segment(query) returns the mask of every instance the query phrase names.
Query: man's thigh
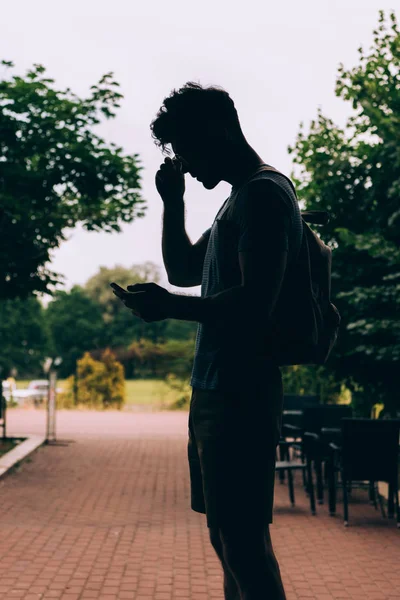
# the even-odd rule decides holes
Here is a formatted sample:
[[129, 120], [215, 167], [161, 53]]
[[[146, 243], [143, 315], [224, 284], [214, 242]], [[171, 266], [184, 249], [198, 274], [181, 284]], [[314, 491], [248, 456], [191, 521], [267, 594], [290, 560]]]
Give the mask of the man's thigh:
[[[191, 456], [198, 460], [196, 470], [195, 461], [191, 463], [193, 473], [197, 473], [197, 496], [202, 495], [204, 507], [200, 512], [206, 512], [208, 526], [219, 526], [220, 522], [239, 521], [247, 522], [255, 513], [266, 524], [272, 522], [273, 495], [275, 476], [275, 459], [277, 439], [276, 421], [270, 418], [271, 412], [260, 404], [260, 398], [248, 397], [244, 394], [194, 390], [190, 419], [192, 432], [191, 449]], [[249, 408], [249, 404], [254, 401], [254, 415]], [[199, 487], [199, 474], [202, 479]], [[197, 498], [196, 505], [201, 505]], [[268, 402], [268, 395], [264, 400]], [[201, 494], [198, 491], [201, 486]]]

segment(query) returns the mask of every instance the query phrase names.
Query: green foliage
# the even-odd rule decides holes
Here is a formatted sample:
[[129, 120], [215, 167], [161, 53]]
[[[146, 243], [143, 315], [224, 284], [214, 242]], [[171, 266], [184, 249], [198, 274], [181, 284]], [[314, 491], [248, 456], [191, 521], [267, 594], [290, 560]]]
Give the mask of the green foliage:
[[198, 324], [192, 321], [184, 321], [173, 319], [168, 319], [166, 322], [166, 326], [164, 332], [164, 337], [167, 341], [169, 339], [178, 340], [186, 340], [190, 339], [195, 341]]
[[[131, 313], [114, 295], [109, 285], [111, 281], [116, 281], [123, 287], [135, 283], [160, 280], [159, 268], [150, 262], [130, 267], [117, 266], [113, 268], [100, 267], [99, 271], [83, 286], [74, 286], [69, 292], [61, 291], [57, 292], [47, 308], [45, 314], [53, 345], [52, 351], [64, 359], [58, 373], [63, 378], [75, 373], [76, 361], [87, 351], [94, 358], [99, 360], [105, 347], [110, 347], [124, 366], [127, 377], [148, 376], [155, 372], [161, 377], [165, 376], [164, 367], [187, 373], [189, 362], [193, 356], [194, 340], [197, 324], [173, 320], [145, 323]], [[152, 366], [150, 354], [143, 363], [142, 351], [137, 351], [138, 345], [129, 350], [129, 344], [147, 339], [150, 348], [158, 348], [158, 344], [164, 344], [161, 354], [170, 357], [162, 360], [156, 367]], [[185, 366], [179, 354], [182, 348], [184, 353], [188, 352]]]
[[75, 372], [76, 362], [85, 352], [98, 348], [106, 347], [107, 334], [102, 316], [101, 307], [86, 294], [80, 286], [74, 286], [70, 292], [61, 291], [56, 293], [53, 300], [49, 304], [46, 311], [46, 318], [53, 342], [54, 352], [63, 359], [59, 372], [61, 377], [68, 376]]
[[164, 342], [155, 343], [147, 339], [142, 339], [137, 342], [135, 341], [129, 346], [130, 358], [137, 363], [136, 371], [140, 376], [155, 377], [164, 377], [171, 373], [183, 379], [187, 379], [191, 372], [194, 354], [194, 344], [193, 340], [168, 340]]
[[327, 404], [348, 403], [350, 399], [350, 395], [341, 382], [338, 382], [334, 374], [330, 372], [326, 366], [316, 366], [294, 365], [281, 368], [284, 394], [313, 395], [319, 395], [322, 404]]
[[162, 346], [163, 355], [161, 362], [162, 367], [168, 374], [172, 373], [179, 377], [188, 379], [191, 375], [193, 362], [195, 345], [193, 339], [181, 340], [169, 339]]
[[[120, 410], [123, 406], [125, 399], [125, 383], [123, 366], [116, 360], [114, 355], [108, 348], [102, 355], [101, 361], [94, 360], [89, 353], [85, 353], [83, 357], [77, 362], [77, 372], [76, 376], [71, 376], [68, 381], [66, 394], [61, 399], [61, 405], [65, 408], [74, 406], [95, 409], [105, 409], [110, 408]], [[70, 397], [74, 398], [73, 402]]]
[[138, 342], [133, 342], [129, 348], [132, 358], [141, 365], [135, 369], [143, 376], [156, 377], [162, 377], [171, 392], [163, 397], [162, 408], [174, 410], [179, 409], [187, 410], [189, 407], [191, 395], [190, 377], [192, 369], [194, 354], [194, 340], [190, 338], [185, 340], [180, 340], [172, 339], [159, 343], [154, 343], [148, 340], [143, 339]]
[[381, 12], [372, 47], [367, 54], [360, 48], [360, 64], [349, 71], [340, 65], [335, 94], [352, 104], [354, 111], [345, 128], [341, 129], [319, 111], [318, 118], [311, 123], [310, 132], [305, 136], [302, 125], [294, 147], [289, 149], [299, 170], [296, 180], [300, 196], [305, 202], [307, 209], [315, 210], [324, 209], [331, 213], [331, 221], [321, 229], [322, 238], [333, 248], [332, 296], [343, 318], [340, 336], [329, 365], [337, 380], [345, 383], [355, 393], [364, 414], [369, 415], [372, 404], [383, 402], [387, 411], [394, 413], [399, 409], [400, 364], [400, 327], [398, 318], [400, 301], [399, 241], [400, 237], [400, 146], [399, 142], [400, 120], [400, 88], [398, 84], [400, 72], [400, 36], [395, 15], [391, 13], [388, 18]]
[[[120, 222], [126, 223], [144, 215], [144, 201], [140, 195], [140, 169], [138, 155], [124, 155], [121, 148], [112, 143], [107, 143], [93, 131], [101, 119], [114, 117], [122, 97], [112, 73], [105, 74], [97, 84], [92, 86], [87, 98], [79, 98], [68, 89], [59, 91], [43, 66], [35, 64], [24, 76], [14, 75], [0, 81], [0, 165], [0, 298], [24, 297], [34, 291], [50, 293], [59, 277], [47, 268], [51, 252], [65, 237], [65, 231], [80, 222], [87, 231], [120, 231]], [[11, 68], [13, 63], [2, 61], [4, 66]]]
[[[58, 409], [73, 409], [77, 408], [76, 403], [76, 391], [75, 382], [76, 380], [74, 375], [71, 375], [64, 381], [60, 392], [57, 392], [56, 401]], [[58, 386], [60, 383], [58, 380]]]
[[50, 345], [49, 334], [42, 305], [36, 297], [31, 296], [23, 300], [19, 299], [11, 300], [0, 300], [0, 372], [3, 377], [7, 377], [12, 369], [16, 369], [19, 376], [38, 376], [42, 374], [42, 364], [49, 351]]
[[189, 410], [192, 391], [189, 380], [179, 377], [172, 373], [169, 373], [166, 377], [165, 381], [173, 393], [172, 399], [164, 400], [163, 407], [170, 410]]

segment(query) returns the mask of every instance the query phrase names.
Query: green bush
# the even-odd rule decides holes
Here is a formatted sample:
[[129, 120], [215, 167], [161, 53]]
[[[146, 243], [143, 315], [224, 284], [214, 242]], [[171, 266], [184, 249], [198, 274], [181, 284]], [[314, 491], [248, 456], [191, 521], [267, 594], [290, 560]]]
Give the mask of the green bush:
[[123, 406], [125, 401], [125, 383], [123, 366], [116, 360], [114, 354], [107, 348], [99, 361], [92, 358], [89, 353], [85, 353], [83, 357], [77, 361], [77, 369], [76, 376], [71, 376], [66, 383], [66, 389], [64, 393], [59, 395], [58, 404], [60, 408], [81, 408], [104, 409], [111, 408], [120, 410]]
[[62, 392], [58, 392], [56, 399], [58, 409], [71, 409], [76, 408], [75, 401], [74, 389], [75, 381], [75, 377], [72, 375], [65, 380], [62, 388]]

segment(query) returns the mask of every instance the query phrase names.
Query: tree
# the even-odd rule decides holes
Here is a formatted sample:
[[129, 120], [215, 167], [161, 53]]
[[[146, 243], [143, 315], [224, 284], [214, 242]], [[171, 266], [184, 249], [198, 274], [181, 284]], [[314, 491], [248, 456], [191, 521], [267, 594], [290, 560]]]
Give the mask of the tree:
[[[105, 74], [96, 85], [91, 86], [89, 96], [81, 99], [68, 89], [60, 90], [55, 87], [54, 80], [48, 77], [43, 66], [35, 64], [24, 76], [14, 75], [0, 81], [0, 298], [25, 297], [33, 292], [52, 292], [54, 285], [60, 278], [47, 267], [51, 253], [66, 237], [66, 231], [80, 222], [87, 231], [120, 231], [120, 223], [126, 223], [144, 215], [144, 201], [140, 195], [140, 170], [138, 154], [124, 155], [122, 149], [113, 143], [108, 144], [93, 131], [102, 118], [114, 118], [122, 96], [118, 91], [119, 84], [114, 80], [112, 72]], [[6, 68], [13, 68], [13, 63], [2, 61]]]
[[312, 122], [309, 134], [305, 136], [302, 125], [295, 144], [289, 151], [294, 153], [294, 161], [300, 168], [296, 181], [300, 195], [305, 200], [307, 209], [327, 209], [332, 219], [321, 231], [322, 237], [333, 249], [332, 296], [344, 319], [339, 339], [329, 366], [340, 379], [344, 378], [348, 387], [354, 392], [358, 408], [368, 416], [372, 403], [383, 402], [387, 411], [393, 414], [399, 409], [400, 363], [400, 323], [398, 318], [400, 302], [400, 254], [398, 244], [400, 237], [400, 88], [398, 83], [400, 74], [400, 37], [395, 14], [391, 13], [388, 20], [381, 10], [378, 27], [374, 32], [374, 42], [368, 54], [360, 47], [360, 64], [349, 71], [340, 64], [336, 87], [336, 95], [351, 102], [354, 112], [342, 130], [320, 111], [316, 120]]
[[173, 319], [168, 319], [166, 322], [166, 328], [165, 326], [164, 336], [165, 340], [193, 340], [193, 346], [198, 326], [197, 322], [189, 321], [184, 321]]
[[194, 344], [191, 339], [185, 340], [170, 340], [163, 342], [154, 343], [148, 339], [143, 339], [131, 343], [129, 347], [129, 359], [136, 362], [136, 366], [135, 371], [140, 371], [142, 375], [156, 377], [166, 377], [170, 372], [182, 379], [188, 380], [191, 374], [194, 354]]
[[12, 369], [16, 369], [19, 377], [41, 376], [43, 372], [43, 362], [49, 351], [50, 341], [43, 308], [38, 299], [32, 296], [23, 301], [19, 299], [0, 302], [0, 377], [7, 377]]
[[60, 376], [64, 377], [75, 373], [76, 361], [82, 357], [85, 352], [98, 348], [104, 348], [106, 344], [106, 333], [102, 316], [101, 306], [94, 301], [78, 286], [74, 286], [70, 292], [60, 291], [56, 293], [53, 301], [49, 303], [46, 312], [46, 318], [51, 334], [54, 350], [63, 360], [59, 369]]
[[53, 343], [53, 352], [64, 358], [60, 370], [60, 376], [67, 376], [75, 372], [76, 362], [86, 352], [90, 352], [93, 358], [100, 359], [106, 347], [110, 347], [124, 365], [128, 377], [132, 377], [136, 373], [135, 366], [139, 364], [128, 347], [133, 342], [144, 338], [153, 346], [171, 339], [190, 340], [194, 348], [194, 327], [179, 328], [180, 321], [165, 321], [150, 323], [145, 323], [134, 315], [115, 297], [109, 284], [114, 280], [124, 287], [133, 283], [160, 280], [159, 267], [150, 262], [130, 267], [117, 266], [113, 268], [100, 267], [99, 272], [89, 279], [83, 287], [75, 286], [68, 292], [58, 291], [46, 309], [46, 318]]

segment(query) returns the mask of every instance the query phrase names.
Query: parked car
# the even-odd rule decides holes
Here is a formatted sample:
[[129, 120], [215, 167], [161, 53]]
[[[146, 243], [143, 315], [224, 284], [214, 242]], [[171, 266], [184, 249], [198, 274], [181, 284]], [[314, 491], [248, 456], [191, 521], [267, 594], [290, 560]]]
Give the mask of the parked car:
[[[19, 389], [14, 385], [7, 381], [3, 381], [3, 395], [8, 403], [11, 399], [20, 405], [23, 405], [25, 401], [29, 400], [33, 401], [34, 405], [38, 406], [47, 400], [49, 385], [49, 381], [44, 379], [42, 380], [34, 380], [30, 381], [26, 389]], [[57, 388], [56, 391], [61, 392], [62, 388]]]
[[6, 401], [6, 403], [11, 401], [11, 398], [15, 402], [20, 405], [24, 404], [25, 400], [31, 397], [32, 390], [24, 389], [17, 389], [15, 382], [9, 381], [3, 381], [2, 384], [3, 395]]
[[5, 380], [2, 382], [3, 386], [3, 393], [12, 391], [16, 389], [16, 384], [14, 380]]
[[46, 400], [48, 394], [49, 384], [48, 380], [32, 380], [28, 385], [27, 389], [30, 393], [30, 397], [33, 399], [35, 406], [39, 405]]

